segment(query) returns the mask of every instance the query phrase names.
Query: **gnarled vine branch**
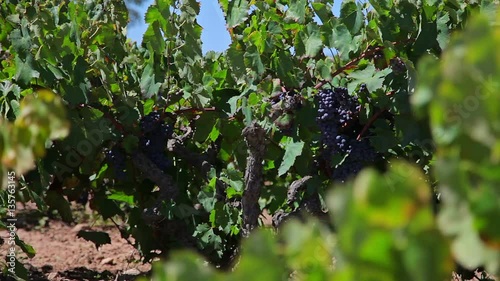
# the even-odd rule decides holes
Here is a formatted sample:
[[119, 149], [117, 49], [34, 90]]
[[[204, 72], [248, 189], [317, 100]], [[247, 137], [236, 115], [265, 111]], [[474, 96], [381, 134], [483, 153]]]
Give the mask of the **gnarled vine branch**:
[[154, 224], [163, 219], [159, 212], [161, 205], [164, 201], [168, 201], [175, 198], [178, 194], [178, 189], [175, 183], [172, 178], [168, 175], [164, 173], [144, 154], [139, 152], [134, 154], [132, 158], [134, 164], [145, 176], [156, 184], [159, 188], [159, 195], [154, 205], [151, 207], [144, 210], [143, 216], [146, 221], [151, 224]]
[[[328, 219], [328, 214], [323, 210], [320, 198], [317, 192], [302, 200], [298, 208], [290, 212], [280, 209], [273, 215], [272, 220], [273, 227], [277, 228], [284, 222], [289, 218], [293, 216], [299, 216], [300, 218], [300, 213], [304, 210], [313, 216], [318, 218], [322, 220]], [[306, 176], [291, 183], [288, 189], [287, 196], [287, 202], [286, 202], [289, 207], [293, 207], [294, 203], [299, 202], [297, 196], [299, 192], [303, 191], [307, 183], [313, 176]]]
[[243, 227], [242, 232], [244, 237], [247, 237], [253, 228], [254, 229], [258, 224], [258, 218], [260, 214], [260, 208], [258, 204], [261, 188], [263, 184], [263, 162], [266, 146], [265, 130], [255, 122], [253, 122], [243, 130], [242, 135], [244, 136], [248, 149], [247, 163], [245, 173], [245, 189], [242, 198], [243, 220]]
[[297, 180], [296, 180], [290, 184], [287, 194], [287, 202], [286, 202], [288, 206], [292, 206], [294, 202], [295, 202], [299, 199], [297, 199], [297, 194], [304, 189], [307, 183], [312, 177], [313, 176], [306, 176], [302, 178]]

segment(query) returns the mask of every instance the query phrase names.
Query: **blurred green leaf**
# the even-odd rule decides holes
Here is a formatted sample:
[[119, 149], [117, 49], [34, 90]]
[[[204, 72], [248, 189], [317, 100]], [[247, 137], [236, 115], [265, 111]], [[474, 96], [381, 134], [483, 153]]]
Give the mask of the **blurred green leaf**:
[[[328, 198], [328, 205], [336, 215], [334, 219], [336, 226], [339, 230], [339, 249], [346, 260], [345, 269], [339, 268], [340, 272], [352, 268], [357, 275], [357, 279], [366, 280], [408, 280], [412, 278], [416, 280], [443, 280], [448, 276], [453, 264], [449, 252], [447, 243], [443, 235], [439, 233], [431, 208], [431, 189], [423, 180], [423, 175], [419, 169], [403, 162], [393, 161], [388, 171], [384, 174], [380, 174], [370, 169], [362, 171], [353, 182], [334, 191]], [[426, 262], [414, 263], [418, 260], [425, 257]]]

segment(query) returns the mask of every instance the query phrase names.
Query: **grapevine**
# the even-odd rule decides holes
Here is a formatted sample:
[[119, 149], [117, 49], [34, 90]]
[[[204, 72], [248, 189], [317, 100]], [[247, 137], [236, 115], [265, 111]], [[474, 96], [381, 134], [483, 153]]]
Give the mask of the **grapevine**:
[[[301, 279], [339, 279], [354, 271], [358, 280], [381, 280], [395, 272], [400, 280], [445, 280], [453, 260], [472, 268], [498, 269], [498, 234], [493, 227], [499, 209], [497, 192], [498, 150], [497, 101], [496, 64], [489, 63], [500, 41], [492, 16], [497, 14], [495, 1], [388, 1], [289, 1], [217, 1], [231, 41], [225, 52], [208, 52], [202, 42], [201, 1], [156, 1], [144, 17], [147, 26], [140, 45], [127, 39], [128, 10], [122, 1], [35, 1], [0, 1], [0, 147], [3, 186], [15, 186], [16, 190], [0, 190], [0, 203], [34, 202], [41, 212], [54, 211], [67, 223], [74, 222], [71, 210], [73, 200], [85, 205], [120, 228], [123, 237], [131, 237], [144, 262], [173, 257], [174, 250], [188, 248], [218, 268], [241, 274], [237, 264], [250, 268], [246, 259], [239, 260], [240, 246], [251, 242], [265, 215], [286, 238], [278, 254], [262, 235], [248, 252], [255, 262], [278, 257], [269, 276], [259, 276], [265, 269], [244, 273], [257, 279], [279, 280], [293, 272]], [[308, 213], [325, 225], [340, 247], [321, 244], [316, 235], [289, 235], [283, 221]], [[289, 257], [311, 257], [310, 253], [295, 253], [311, 247], [287, 248], [299, 236], [310, 245], [322, 245], [318, 249], [337, 249], [343, 260], [331, 273], [332, 258], [325, 251], [316, 257], [326, 257], [320, 267], [298, 258], [290, 263]], [[433, 206], [426, 185], [444, 194], [438, 210], [429, 214]], [[16, 237], [15, 242], [30, 257], [36, 253]], [[414, 255], [433, 262], [421, 271]], [[364, 251], [372, 241], [380, 241], [381, 251]], [[471, 263], [466, 258], [468, 249], [480, 249]], [[474, 244], [464, 245], [457, 237], [475, 237]], [[297, 226], [296, 233], [314, 228]], [[9, 172], [18, 175], [16, 186]], [[338, 16], [332, 11], [340, 3]], [[98, 246], [103, 241], [90, 237]], [[472, 15], [485, 14], [476, 21]]]

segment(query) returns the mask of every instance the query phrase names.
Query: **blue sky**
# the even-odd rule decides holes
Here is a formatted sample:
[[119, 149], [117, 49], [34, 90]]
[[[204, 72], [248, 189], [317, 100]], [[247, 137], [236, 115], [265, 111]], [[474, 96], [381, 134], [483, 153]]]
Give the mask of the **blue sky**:
[[[202, 47], [204, 53], [211, 50], [223, 52], [230, 43], [230, 38], [225, 26], [225, 20], [221, 9], [216, 0], [201, 0], [200, 14], [198, 18], [198, 22], [203, 28], [201, 37], [203, 46]], [[140, 22], [128, 27], [128, 37], [135, 41], [140, 42], [142, 41], [142, 36], [147, 27], [144, 21], [144, 15], [147, 9], [153, 2], [153, 0], [149, 0], [142, 6], [137, 8], [141, 14]], [[340, 8], [341, 1], [334, 1], [334, 14], [338, 15]]]

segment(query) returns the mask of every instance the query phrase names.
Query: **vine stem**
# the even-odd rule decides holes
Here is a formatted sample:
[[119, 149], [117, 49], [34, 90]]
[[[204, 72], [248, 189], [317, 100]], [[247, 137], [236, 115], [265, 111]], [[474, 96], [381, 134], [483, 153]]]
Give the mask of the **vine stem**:
[[181, 114], [187, 112], [209, 111], [216, 111], [218, 110], [214, 107], [209, 107], [211, 108], [188, 108], [180, 109], [175, 111], [175, 114]]
[[121, 237], [130, 245], [135, 247], [135, 245], [127, 238], [129, 237], [125, 237], [122, 235], [122, 231], [123, 231], [118, 223], [111, 217], [110, 219], [116, 228], [120, 233]]
[[[372, 55], [376, 52], [383, 50], [386, 46], [378, 46], [374, 48], [370, 48], [373, 46], [368, 45], [366, 48], [361, 54], [361, 55], [355, 58], [348, 62], [343, 66], [335, 70], [332, 74], [332, 78], [349, 69], [355, 67], [358, 62], [364, 58], [368, 57]], [[323, 80], [314, 86], [315, 89], [319, 89], [329, 82], [330, 81]], [[396, 45], [405, 44], [409, 42], [415, 40], [411, 38], [402, 42], [391, 42], [392, 45]]]
[[[374, 114], [365, 125], [362, 130], [357, 137], [357, 141], [359, 141], [363, 136], [371, 125], [379, 118], [381, 114], [388, 110], [387, 108], [384, 108]], [[391, 91], [386, 93], [386, 96], [392, 96], [396, 93], [393, 91]]]
[[[332, 77], [334, 77], [347, 70], [353, 67], [362, 59], [369, 56], [378, 51], [382, 50], [384, 47], [379, 46], [372, 49], [371, 50], [369, 45], [362, 53], [360, 56], [353, 59], [347, 63], [343, 66], [339, 68], [332, 73]], [[315, 89], [318, 89], [322, 87], [329, 82], [325, 80], [323, 80], [314, 86]]]
[[356, 139], [357, 141], [361, 140], [361, 139], [368, 129], [380, 116], [383, 113], [388, 109], [385, 108], [375, 113], [369, 120], [365, 125], [362, 130], [359, 134]]
[[103, 112], [103, 116], [111, 122], [115, 128], [119, 130], [120, 132], [124, 133], [126, 132], [124, 127], [120, 122], [115, 119], [113, 115], [109, 112], [109, 108], [105, 107], [107, 106], [102, 106], [102, 108], [97, 107], [89, 104], [79, 104], [78, 107], [81, 108], [87, 108], [99, 110], [102, 112]]

